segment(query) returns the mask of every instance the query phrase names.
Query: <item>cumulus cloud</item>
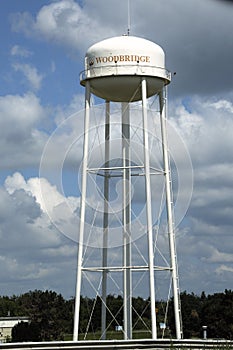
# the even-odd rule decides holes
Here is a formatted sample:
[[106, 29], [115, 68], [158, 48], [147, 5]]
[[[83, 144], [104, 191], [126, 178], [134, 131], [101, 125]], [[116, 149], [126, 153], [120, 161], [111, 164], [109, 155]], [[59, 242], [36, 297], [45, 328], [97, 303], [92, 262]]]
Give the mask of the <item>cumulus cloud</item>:
[[52, 61], [51, 64], [51, 71], [53, 74], [56, 70], [56, 65], [54, 61]]
[[29, 50], [19, 45], [15, 45], [11, 48], [10, 52], [12, 56], [16, 56], [26, 58], [32, 55], [32, 52]]
[[[0, 150], [1, 162], [0, 166], [2, 169], [8, 167], [16, 169], [23, 166], [30, 165], [39, 165], [40, 160], [43, 155], [43, 149], [50, 136], [50, 124], [49, 117], [55, 127], [54, 136], [52, 139], [52, 150], [50, 146], [50, 153], [46, 155], [48, 162], [54, 163], [59, 155], [60, 150], [67, 149], [70, 147], [72, 140], [79, 139], [79, 149], [78, 153], [80, 162], [81, 157], [82, 141], [81, 134], [82, 136], [83, 110], [78, 113], [74, 113], [81, 108], [81, 98], [78, 94], [72, 98], [69, 105], [64, 107], [60, 106], [52, 108], [52, 107], [43, 106], [39, 98], [33, 92], [28, 92], [22, 95], [6, 95], [0, 97]], [[69, 119], [70, 114], [74, 116]]]
[[218, 110], [223, 110], [225, 113], [225, 111], [229, 113], [233, 113], [233, 106], [232, 102], [228, 101], [224, 99], [222, 100], [220, 100], [216, 102], [212, 103], [212, 106]]
[[1, 167], [15, 167], [18, 165], [33, 164], [38, 163], [45, 142], [48, 136], [36, 128], [43, 123], [48, 112], [46, 109], [41, 106], [39, 98], [32, 93], [27, 93], [23, 95], [8, 95], [0, 97], [0, 132], [1, 140], [0, 138], [1, 152], [0, 150], [1, 158]]
[[12, 176], [8, 176], [5, 181], [5, 187], [8, 193], [15, 196], [23, 190], [23, 194], [25, 192], [30, 199], [31, 196], [38, 205], [43, 213], [48, 216], [48, 218], [51, 222], [58, 230], [62, 234], [67, 237], [71, 238], [77, 242], [77, 236], [76, 232], [77, 228], [73, 226], [72, 222], [76, 222], [77, 225], [78, 218], [76, 212], [76, 211], [79, 206], [79, 198], [71, 197], [66, 197], [61, 193], [60, 193], [55, 185], [51, 185], [47, 179], [43, 178], [31, 178], [26, 181], [21, 173], [16, 172]]
[[186, 216], [180, 229], [187, 227], [182, 237], [177, 239], [178, 254], [180, 265], [181, 286], [188, 282], [188, 276], [192, 276], [192, 291], [198, 291], [195, 286], [199, 281], [203, 281], [203, 290], [211, 291], [214, 284], [216, 290], [221, 290], [221, 284], [226, 285], [227, 278], [232, 270], [232, 250], [231, 235], [233, 222], [232, 215], [233, 206], [232, 202], [233, 188], [232, 172], [233, 168], [233, 160], [231, 150], [233, 146], [232, 136], [233, 125], [231, 100], [219, 98], [201, 98], [197, 96], [187, 100], [172, 102], [169, 109], [169, 114], [171, 122], [181, 135], [190, 153], [194, 169], [194, 179], [192, 199]]
[[16, 125], [20, 126], [20, 125], [24, 128], [31, 127], [43, 117], [43, 108], [40, 104], [39, 99], [32, 93], [27, 93], [22, 96], [20, 95], [9, 95], [1, 96], [0, 101], [0, 111], [2, 116], [1, 123], [4, 123], [4, 130], [5, 128], [8, 123], [8, 127], [13, 124], [15, 128]]
[[[173, 111], [171, 121], [182, 137], [190, 152], [195, 169], [194, 186], [194, 192], [187, 216], [179, 229], [182, 235], [178, 235], [178, 252], [181, 265], [181, 286], [189, 283], [190, 290], [199, 292], [198, 278], [200, 282], [207, 272], [207, 264], [212, 270], [211, 281], [215, 287], [218, 283], [219, 274], [215, 270], [222, 264], [229, 265], [227, 270], [221, 269], [221, 278], [222, 282], [230, 271], [231, 265], [229, 247], [230, 228], [232, 224], [232, 179], [230, 170], [233, 166], [233, 160], [227, 149], [232, 149], [231, 131], [233, 126], [230, 101], [219, 99], [211, 100], [196, 98], [188, 101], [177, 101], [170, 107]], [[14, 222], [20, 232], [24, 230], [30, 238], [25, 237], [28, 245], [34, 244], [33, 235], [37, 235], [36, 243], [41, 245], [40, 257], [47, 261], [54, 261], [58, 251], [67, 256], [69, 248], [69, 243], [63, 251], [60, 245], [60, 236], [77, 241], [78, 228], [79, 222], [77, 211], [79, 207], [79, 197], [67, 196], [62, 190], [62, 172], [67, 165], [69, 170], [72, 163], [76, 165], [76, 171], [81, 160], [82, 150], [83, 110], [66, 119], [62, 113], [57, 119], [58, 127], [47, 143], [42, 159], [41, 178], [30, 178], [26, 180], [24, 176], [18, 172], [6, 178], [2, 204], [9, 203], [11, 211], [2, 205], [2, 219], [12, 221], [9, 213], [15, 213]], [[8, 117], [5, 122], [11, 132], [10, 121], [17, 122], [22, 119], [22, 125], [27, 131], [29, 136], [38, 131], [36, 126], [44, 111], [35, 95], [27, 94], [23, 96], [9, 96], [4, 99], [0, 100], [0, 107]], [[33, 259], [23, 277], [30, 279], [34, 271], [40, 282], [44, 278], [47, 284], [54, 267], [52, 262], [47, 275], [45, 264], [38, 267]], [[8, 224], [8, 228], [1, 226], [2, 232], [10, 232], [11, 239], [8, 241], [19, 245], [19, 236], [15, 235], [13, 226]], [[68, 108], [74, 111], [80, 103], [80, 97], [76, 96]], [[9, 269], [14, 267], [14, 261], [7, 255], [6, 260]], [[95, 226], [95, 244], [101, 235], [101, 230]], [[94, 113], [96, 118], [102, 115], [102, 110], [99, 106]], [[88, 218], [90, 225], [96, 215], [93, 211]], [[187, 272], [193, 279], [193, 284], [187, 282]], [[206, 290], [211, 292], [211, 283], [206, 281]], [[35, 140], [41, 139], [41, 135], [37, 134]], [[206, 144], [206, 135], [209, 136]], [[92, 204], [91, 197], [88, 203]]]
[[233, 272], [233, 268], [225, 265], [221, 265], [220, 267], [216, 269], [216, 273], [219, 275], [221, 275], [226, 272], [229, 272], [230, 273], [230, 277], [231, 279], [231, 275]]
[[233, 255], [229, 253], [225, 253], [218, 251], [220, 250], [214, 249], [211, 256], [205, 260], [207, 260], [207, 262], [214, 263], [220, 263], [218, 262], [225, 263], [233, 263]]
[[[183, 139], [189, 151], [194, 168], [194, 189], [191, 203], [187, 214], [178, 230], [177, 245], [180, 264], [181, 287], [199, 293], [201, 287], [208, 292], [222, 289], [222, 285], [228, 286], [232, 274], [231, 245], [232, 217], [232, 174], [233, 168], [232, 149], [233, 111], [232, 96], [233, 54], [231, 34], [233, 27], [231, 6], [222, 6], [223, 1], [205, 0], [180, 0], [167, 4], [162, 0], [147, 0], [147, 7], [144, 2], [136, 1], [131, 3], [131, 34], [145, 37], [160, 44], [166, 51], [167, 68], [177, 72], [171, 85], [169, 95], [169, 120]], [[49, 111], [43, 106], [35, 93], [27, 93], [23, 95], [7, 95], [0, 98], [0, 142], [1, 167], [5, 169], [38, 165], [41, 157], [40, 179], [36, 177], [27, 179], [18, 172], [8, 177], [1, 192], [0, 209], [0, 236], [4, 237], [3, 246], [10, 250], [10, 244], [15, 246], [9, 253], [0, 253], [0, 258], [5, 267], [6, 274], [0, 276], [6, 279], [8, 274], [28, 281], [38, 279], [45, 287], [50, 285], [51, 276], [66, 278], [68, 274], [64, 272], [70, 265], [64, 262], [74, 250], [66, 240], [64, 232], [69, 232], [75, 241], [78, 229], [77, 212], [79, 205], [79, 194], [73, 197], [66, 195], [62, 180], [66, 181], [67, 189], [71, 192], [70, 178], [61, 173], [61, 169], [77, 173], [82, 157], [83, 112], [76, 113], [83, 108], [84, 97], [77, 94], [67, 106], [58, 106]], [[87, 0], [82, 5], [72, 0], [60, 0], [51, 2], [43, 7], [34, 15], [26, 12], [14, 14], [11, 18], [12, 30], [37, 40], [49, 42], [50, 47], [58, 44], [68, 54], [76, 52], [83, 57], [88, 46], [99, 40], [126, 32], [127, 28], [127, 5], [125, 1]], [[13, 66], [26, 80], [29, 87], [39, 94], [43, 78], [33, 65], [18, 63]], [[11, 56], [18, 59], [29, 57], [30, 52], [22, 46], [16, 45], [11, 48]], [[50, 138], [40, 121], [47, 120], [51, 115], [54, 131]], [[32, 249], [33, 254], [23, 257], [21, 246], [26, 242]], [[50, 57], [51, 70], [54, 74], [60, 69], [58, 61]], [[60, 274], [55, 263], [56, 259], [59, 261]], [[93, 211], [88, 219], [94, 221]], [[186, 184], [185, 192], [192, 189]], [[93, 196], [90, 201], [90, 205], [96, 200]], [[74, 182], [77, 188], [77, 174]], [[99, 231], [96, 227], [96, 238]], [[92, 137], [92, 145], [96, 138]], [[43, 147], [48, 139], [47, 147]]]
[[[156, 3], [152, 0], [147, 0], [147, 6], [142, 2], [133, 2], [131, 8], [132, 35], [144, 36], [162, 46], [167, 53], [167, 64], [169, 69], [177, 72], [173, 94], [209, 94], [232, 89], [231, 77], [233, 73], [233, 68], [231, 63], [233, 56], [231, 33], [233, 29], [232, 19], [233, 7], [222, 6], [221, 2], [194, 0], [187, 1], [183, 0], [177, 0], [171, 5], [164, 5], [164, 1], [160, 0]], [[127, 33], [127, 7], [125, 2], [117, 2], [109, 0], [107, 4], [103, 0], [96, 2], [88, 0], [81, 6], [73, 0], [60, 0], [42, 7], [35, 17], [28, 13], [18, 13], [12, 16], [12, 29], [30, 36], [36, 36], [53, 44], [59, 44], [84, 55], [84, 51], [91, 44], [104, 38]]]
[[185, 106], [187, 103], [181, 101], [182, 105], [175, 107], [171, 110], [170, 115], [173, 124], [181, 134], [190, 152], [194, 165], [198, 164], [203, 166], [210, 163], [214, 164], [229, 163], [233, 162], [231, 149], [232, 147], [232, 138], [231, 133], [233, 122], [231, 109], [232, 105], [230, 101], [223, 100], [220, 98], [214, 101], [210, 98], [193, 97], [189, 106]]
[[36, 68], [29, 64], [24, 63], [16, 63], [12, 65], [14, 66], [13, 67], [16, 72], [20, 71], [19, 72], [23, 73], [24, 77], [25, 77], [27, 82], [32, 90], [38, 90], [41, 88], [41, 84], [43, 79], [43, 75], [38, 73], [37, 68]]
[[[29, 178], [27, 181], [20, 173], [16, 173], [11, 176], [7, 177], [4, 187], [0, 188], [1, 197], [0, 202], [0, 227], [1, 247], [0, 252], [1, 270], [0, 275], [2, 286], [2, 294], [6, 289], [8, 293], [20, 293], [29, 289], [38, 288], [43, 288], [57, 289], [57, 279], [61, 279], [62, 275], [65, 282], [69, 281], [69, 285], [73, 285], [72, 278], [74, 279], [75, 269], [75, 262], [76, 246], [62, 234], [51, 221], [41, 202], [39, 178]], [[58, 194], [56, 188], [45, 181], [50, 190], [50, 199], [51, 209], [61, 202], [63, 196]], [[73, 291], [66, 291], [64, 286], [63, 293], [68, 296], [72, 295]], [[69, 276], [66, 276], [68, 270], [70, 271]], [[63, 197], [63, 201], [67, 200]]]
[[21, 190], [19, 189], [27, 190], [27, 184], [24, 178], [21, 174], [17, 172], [18, 173], [14, 173], [13, 176], [8, 176], [5, 181], [5, 186], [9, 194], [13, 194], [16, 190]]
[[28, 36], [34, 35], [59, 45], [67, 46], [73, 50], [78, 51], [92, 41], [95, 41], [99, 39], [104, 35], [114, 33], [114, 30], [109, 30], [105, 31], [103, 27], [104, 22], [100, 23], [96, 21], [95, 17], [91, 17], [78, 3], [73, 0], [63, 0], [59, 1], [53, 2], [51, 4], [43, 6], [34, 18], [27, 12], [15, 14], [12, 18], [12, 30], [23, 32]]
[[[179, 229], [181, 233], [178, 237], [178, 254], [180, 263], [181, 281], [181, 286], [189, 283], [190, 291], [200, 292], [198, 282], [205, 278], [205, 284], [203, 287], [207, 292], [212, 291], [213, 286], [218, 286], [219, 280], [223, 281], [231, 270], [229, 231], [232, 224], [232, 180], [231, 175], [227, 170], [231, 169], [233, 163], [229, 155], [225, 154], [223, 138], [230, 144], [230, 134], [228, 140], [225, 134], [233, 123], [227, 103], [223, 103], [219, 100], [214, 102], [205, 100], [205, 110], [198, 108], [204, 103], [195, 98], [187, 109], [185, 105], [174, 108], [174, 117], [173, 124], [180, 132], [191, 153], [195, 168], [194, 193], [187, 216]], [[41, 173], [42, 178], [30, 178], [26, 180], [22, 174], [16, 173], [6, 178], [5, 190], [2, 195], [3, 203], [16, 203], [8, 212], [8, 205], [2, 206], [2, 213], [4, 220], [10, 219], [10, 213], [15, 213], [14, 222], [20, 232], [24, 230], [31, 238], [27, 238], [27, 245], [36, 243], [42, 246], [38, 260], [42, 258], [50, 262], [46, 269], [44, 264], [38, 265], [33, 259], [37, 260], [37, 253], [33, 258], [22, 278], [29, 278], [34, 274], [39, 282], [44, 281], [49, 285], [50, 274], [58, 274], [53, 264], [59, 254], [63, 256], [68, 256], [69, 244], [62, 250], [60, 243], [60, 235], [77, 240], [79, 198], [65, 195], [54, 183], [59, 184], [59, 179], [52, 183], [45, 177], [52, 171], [52, 177], [54, 181], [54, 164], [58, 166], [57, 170], [60, 174], [61, 168], [64, 164], [64, 157], [68, 157], [69, 162], [78, 162], [77, 149], [81, 158], [82, 146], [81, 138], [71, 153], [70, 146], [77, 142], [78, 119], [76, 114], [71, 118], [65, 119], [51, 139], [49, 148], [45, 149], [46, 158], [45, 167]], [[199, 158], [200, 150], [195, 148], [196, 144], [204, 144], [205, 132], [208, 131], [215, 140], [215, 148], [208, 147], [203, 154], [204, 160]], [[10, 232], [11, 241], [19, 245], [19, 237], [14, 232], [13, 226], [9, 224], [7, 228], [1, 226], [1, 232]], [[15, 257], [17, 263], [8, 256], [1, 255], [8, 269], [14, 269], [19, 260]], [[220, 106], [228, 127], [221, 129], [222, 121], [216, 104]], [[210, 118], [209, 113], [216, 128], [208, 128], [207, 120]], [[26, 120], [31, 127], [39, 119], [40, 113], [31, 121]], [[211, 280], [206, 279], [206, 274], [208, 269], [212, 271]], [[224, 157], [216, 157], [216, 149], [224, 154]], [[98, 228], [95, 227], [95, 239], [99, 238]], [[65, 152], [62, 161], [58, 159], [61, 155], [61, 150]], [[34, 241], [33, 234], [37, 234], [37, 239]], [[214, 155], [215, 163], [210, 163]], [[90, 223], [95, 215], [93, 211]], [[18, 203], [25, 203], [20, 207]], [[228, 268], [221, 268], [222, 264]], [[188, 280], [192, 277], [193, 283]], [[74, 100], [74, 104], [80, 103]], [[56, 163], [51, 161], [56, 159]], [[227, 163], [223, 160], [227, 158]], [[217, 272], [221, 270], [221, 274]]]
[[[30, 195], [34, 197], [36, 201], [40, 206], [42, 211], [49, 214], [53, 211], [53, 208], [61, 203], [65, 200], [63, 196], [57, 191], [56, 186], [52, 186], [46, 179], [42, 178], [41, 179], [37, 178], [30, 178], [27, 182], [21, 173], [17, 172], [12, 175], [13, 176], [8, 176], [5, 181], [5, 187], [10, 195], [14, 193], [14, 192], [23, 189], [30, 197]], [[47, 202], [45, 207], [41, 191], [41, 186], [43, 186], [46, 199], [50, 201]]]

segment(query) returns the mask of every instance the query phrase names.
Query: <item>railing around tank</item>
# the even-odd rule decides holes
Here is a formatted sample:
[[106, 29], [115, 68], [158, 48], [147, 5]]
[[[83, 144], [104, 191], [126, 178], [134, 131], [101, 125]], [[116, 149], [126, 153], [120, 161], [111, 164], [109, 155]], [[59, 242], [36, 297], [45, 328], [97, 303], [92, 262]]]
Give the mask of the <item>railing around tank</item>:
[[141, 65], [140, 64], [134, 65], [130, 64], [126, 65], [126, 64], [122, 65], [116, 64], [114, 65], [102, 65], [98, 67], [96, 66], [91, 67], [85, 70], [80, 73], [80, 80], [81, 82], [91, 78], [109, 76], [114, 75], [112, 76], [130, 75], [149, 76], [153, 77], [157, 77], [171, 81], [171, 72], [164, 68], [155, 66]]

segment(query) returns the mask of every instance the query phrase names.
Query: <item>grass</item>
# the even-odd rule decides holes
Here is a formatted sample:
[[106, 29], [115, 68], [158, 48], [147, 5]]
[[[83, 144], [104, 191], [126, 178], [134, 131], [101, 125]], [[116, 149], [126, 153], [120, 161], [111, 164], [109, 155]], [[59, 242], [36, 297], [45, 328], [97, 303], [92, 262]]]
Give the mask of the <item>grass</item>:
[[[88, 333], [85, 339], [85, 333], [80, 333], [79, 336], [79, 340], [99, 340], [101, 337], [101, 331], [98, 331], [94, 333]], [[123, 340], [124, 338], [123, 332], [119, 331], [108, 331], [106, 335], [106, 339], [109, 340]], [[137, 331], [133, 331], [133, 339], [150, 339], [151, 337], [151, 333], [148, 331], [139, 330]], [[68, 340], [66, 341], [72, 340], [72, 334], [66, 334], [64, 338], [64, 340]]]

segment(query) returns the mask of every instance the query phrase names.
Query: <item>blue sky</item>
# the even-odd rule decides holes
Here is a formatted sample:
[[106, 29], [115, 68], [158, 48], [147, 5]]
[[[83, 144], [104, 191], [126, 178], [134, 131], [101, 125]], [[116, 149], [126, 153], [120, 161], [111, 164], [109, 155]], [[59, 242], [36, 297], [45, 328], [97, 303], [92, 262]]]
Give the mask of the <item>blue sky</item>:
[[[1, 24], [2, 28], [3, 38], [6, 38], [3, 43], [3, 55], [2, 76], [4, 83], [4, 89], [6, 93], [17, 93], [20, 87], [21, 93], [26, 92], [30, 89], [37, 92], [37, 95], [45, 105], [55, 105], [59, 104], [63, 105], [69, 102], [73, 95], [79, 88], [78, 80], [79, 72], [77, 69], [78, 58], [65, 50], [61, 56], [61, 48], [37, 37], [36, 41], [26, 33], [26, 38], [16, 29], [11, 29], [17, 17], [21, 13], [29, 11], [31, 15], [36, 14], [42, 6], [49, 3], [45, 1], [40, 1], [32, 2], [26, 1], [18, 2], [10, 1], [9, 4], [5, 2], [4, 10], [5, 16], [2, 11], [3, 20]], [[37, 73], [37, 80], [31, 81], [27, 80], [27, 78], [22, 76], [22, 72], [18, 65], [28, 65], [36, 69]], [[76, 74], [76, 79], [70, 79], [71, 73]], [[70, 67], [66, 70], [67, 74], [64, 75], [64, 67]], [[49, 88], [52, 83], [53, 89]], [[12, 66], [14, 68], [12, 73]], [[27, 43], [25, 48], [25, 42]]]
[[[17, 294], [33, 289], [54, 289], [67, 297], [74, 296], [77, 244], [69, 238], [76, 224], [75, 213], [79, 207], [79, 193], [77, 185], [77, 175], [82, 155], [81, 138], [83, 127], [84, 90], [79, 84], [79, 74], [84, 68], [84, 58], [87, 48], [96, 42], [108, 37], [125, 34], [127, 30], [127, 10], [126, 1], [87, 0], [81, 2], [72, 0], [44, 1], [18, 0], [2, 0], [1, 5], [1, 27], [0, 122], [0, 153], [1, 157], [0, 172], [0, 259], [1, 263], [0, 280], [0, 294]], [[131, 34], [149, 39], [162, 46], [166, 53], [167, 68], [176, 73], [169, 89], [169, 120], [183, 141], [191, 158], [194, 176], [192, 197], [189, 208], [182, 222], [178, 225], [177, 244], [179, 260], [181, 289], [196, 293], [206, 292], [211, 293], [232, 287], [233, 261], [232, 229], [233, 225], [233, 159], [232, 155], [233, 139], [233, 89], [232, 82], [233, 70], [232, 21], [233, 7], [230, 3], [218, 0], [176, 0], [172, 1], [134, 0], [131, 5]], [[68, 153], [62, 175], [62, 184], [59, 168], [63, 152], [78, 138], [78, 143]], [[39, 178], [41, 174], [42, 180], [46, 203], [41, 199]], [[44, 148], [50, 139], [50, 148]]]

